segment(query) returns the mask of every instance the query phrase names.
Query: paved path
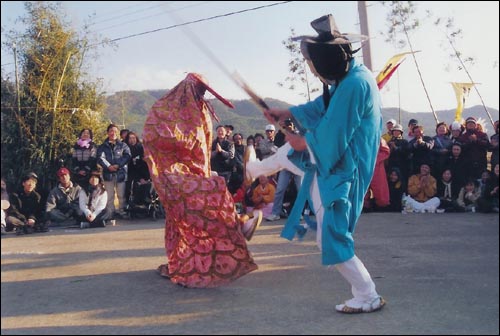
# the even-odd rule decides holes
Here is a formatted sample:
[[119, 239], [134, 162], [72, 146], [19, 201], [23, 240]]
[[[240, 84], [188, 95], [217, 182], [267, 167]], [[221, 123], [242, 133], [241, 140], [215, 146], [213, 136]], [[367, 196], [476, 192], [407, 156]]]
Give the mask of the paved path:
[[162, 221], [118, 221], [118, 226], [86, 230], [57, 228], [48, 233], [25, 236], [6, 235], [1, 238], [1, 334], [8, 334], [417, 334], [499, 334], [499, 214], [393, 214], [372, 213], [362, 215], [356, 234], [357, 254], [364, 262], [375, 280], [379, 291], [389, 303], [381, 312], [351, 316], [334, 313], [334, 305], [350, 297], [348, 284], [339, 274], [320, 265], [320, 255], [315, 245], [313, 232], [309, 232], [303, 242], [289, 242], [278, 237], [284, 221], [265, 222], [249, 245], [259, 268], [228, 286], [214, 289], [187, 289], [174, 285], [156, 274], [155, 269], [164, 259]]

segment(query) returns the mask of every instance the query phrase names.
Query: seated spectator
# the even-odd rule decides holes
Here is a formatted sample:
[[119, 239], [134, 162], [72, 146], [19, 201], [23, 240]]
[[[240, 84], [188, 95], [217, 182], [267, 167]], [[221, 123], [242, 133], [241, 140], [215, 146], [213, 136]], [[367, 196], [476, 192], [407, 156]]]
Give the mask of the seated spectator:
[[379, 210], [377, 211], [398, 212], [402, 211], [402, 197], [406, 190], [406, 186], [404, 182], [401, 178], [401, 173], [399, 168], [395, 167], [390, 170], [388, 178], [389, 196], [389, 205], [385, 207], [377, 209]]
[[460, 189], [460, 185], [454, 181], [452, 172], [449, 168], [445, 168], [440, 179], [438, 180], [437, 185], [437, 196], [440, 200], [440, 204], [439, 209], [441, 209], [445, 212], [453, 212], [460, 211], [456, 200], [457, 200]]
[[1, 235], [5, 234], [6, 230], [6, 215], [5, 211], [10, 207], [9, 196], [7, 191], [7, 187], [5, 179], [2, 176], [1, 181]]
[[38, 180], [38, 176], [32, 172], [23, 177], [22, 182], [22, 188], [17, 192], [10, 195], [9, 201], [11, 205], [7, 213], [6, 223], [7, 225], [6, 230], [11, 231], [15, 228], [16, 235], [28, 234], [32, 233], [36, 229], [39, 231], [46, 231], [41, 220], [42, 207], [40, 194], [35, 191]]
[[81, 214], [78, 203], [78, 199], [81, 188], [79, 184], [75, 184], [71, 181], [69, 169], [63, 167], [58, 170], [56, 174], [59, 182], [49, 193], [46, 203], [46, 217], [48, 226], [58, 226], [74, 224], [75, 221]]
[[408, 190], [407, 205], [411, 207], [416, 212], [434, 212], [440, 206], [440, 201], [438, 197], [436, 197], [437, 187], [436, 179], [429, 174], [431, 170], [430, 165], [426, 163], [422, 163], [420, 166], [420, 174], [416, 174], [411, 176], [408, 183]]
[[275, 187], [270, 183], [268, 178], [264, 175], [260, 175], [258, 179], [259, 183], [254, 189], [252, 195], [253, 207], [247, 207], [247, 212], [251, 212], [255, 209], [261, 209], [264, 216], [269, 216], [272, 212], [273, 202], [275, 195]]
[[499, 164], [497, 163], [494, 167], [492, 172], [489, 178], [486, 182], [485, 188], [484, 188], [480, 198], [478, 200], [478, 210], [481, 212], [492, 212], [499, 213], [499, 195], [498, 191], [499, 187]]
[[93, 171], [90, 176], [89, 181], [89, 185], [87, 190], [80, 190], [79, 199], [79, 207], [83, 215], [80, 216], [79, 220], [81, 221], [80, 226], [81, 229], [99, 227], [106, 227], [106, 220], [109, 220], [112, 216], [111, 210], [106, 207], [108, 195], [105, 189], [101, 175], [99, 171]]
[[480, 191], [477, 184], [477, 181], [473, 179], [469, 179], [466, 183], [464, 187], [462, 187], [460, 191], [458, 196], [457, 201], [459, 207], [462, 212], [476, 212], [477, 202], [480, 196]]
[[97, 145], [92, 141], [93, 137], [91, 129], [84, 128], [80, 133], [79, 138], [73, 147], [72, 162], [71, 167], [72, 165], [73, 181], [83, 188], [86, 188], [89, 178], [90, 172], [96, 168], [97, 158], [96, 159], [97, 151]]

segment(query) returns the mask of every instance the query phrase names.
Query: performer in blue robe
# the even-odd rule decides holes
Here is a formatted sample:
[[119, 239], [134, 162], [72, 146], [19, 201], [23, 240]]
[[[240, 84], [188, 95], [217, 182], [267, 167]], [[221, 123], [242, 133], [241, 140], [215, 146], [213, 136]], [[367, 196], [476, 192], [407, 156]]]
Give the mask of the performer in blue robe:
[[[376, 293], [375, 285], [364, 265], [355, 254], [353, 235], [373, 173], [382, 131], [381, 105], [377, 85], [370, 71], [363, 65], [354, 60], [351, 43], [366, 37], [339, 33], [332, 15], [326, 15], [310, 23], [319, 34], [314, 37], [303, 36], [298, 38], [301, 42], [301, 50], [311, 70], [324, 84], [324, 95], [311, 102], [285, 110], [271, 109], [264, 111], [268, 121], [282, 123], [289, 117], [304, 131], [300, 134], [288, 133], [286, 138], [289, 146], [283, 148], [274, 159], [284, 158], [283, 151], [288, 149], [288, 164], [282, 163], [279, 168], [286, 168], [296, 173], [299, 168], [302, 172], [303, 180], [293, 211], [281, 235], [291, 241], [297, 233], [302, 234], [299, 219], [306, 199], [311, 203], [317, 218], [317, 242], [322, 251], [322, 261], [324, 265], [334, 265], [351, 285], [353, 298], [335, 307], [341, 313], [362, 313], [380, 310], [385, 304], [384, 299]], [[263, 173], [257, 169], [254, 173]]]

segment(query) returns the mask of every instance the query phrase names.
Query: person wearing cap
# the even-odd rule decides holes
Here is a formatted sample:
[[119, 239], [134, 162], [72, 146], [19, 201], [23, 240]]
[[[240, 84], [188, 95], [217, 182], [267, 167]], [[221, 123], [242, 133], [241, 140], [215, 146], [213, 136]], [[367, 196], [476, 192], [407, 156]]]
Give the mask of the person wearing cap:
[[450, 136], [449, 134], [450, 139], [453, 144], [456, 143], [460, 141], [459, 139], [462, 134], [464, 127], [461, 123], [457, 121], [453, 121], [451, 125], [450, 126]]
[[107, 206], [107, 199], [108, 195], [106, 191], [100, 171], [93, 171], [90, 173], [88, 187], [80, 190], [78, 199], [79, 213], [77, 219], [79, 221], [79, 225], [81, 229], [89, 228], [104, 227], [106, 226], [106, 221], [112, 218], [111, 210]]
[[394, 168], [398, 168], [400, 173], [400, 177], [406, 186], [410, 174], [409, 153], [408, 142], [403, 136], [404, 131], [402, 125], [397, 124], [391, 129], [392, 136], [391, 140], [387, 143], [390, 149], [390, 154], [388, 160], [388, 171], [390, 171]]
[[391, 140], [392, 136], [392, 132], [391, 131], [392, 129], [397, 123], [395, 119], [389, 119], [386, 123], [387, 132], [382, 135], [382, 137], [387, 143]]
[[79, 194], [81, 189], [80, 185], [76, 184], [71, 181], [70, 171], [67, 168], [63, 167], [58, 170], [56, 174], [58, 181], [57, 185], [49, 192], [46, 203], [45, 214], [48, 226], [67, 226], [72, 225], [81, 213], [79, 209]]
[[408, 129], [407, 136], [406, 134], [405, 138], [408, 142], [414, 139], [413, 128], [418, 125], [418, 120], [414, 119], [410, 119], [408, 123]]
[[[107, 128], [107, 137], [103, 143], [97, 148], [97, 163], [102, 167], [104, 183], [108, 194], [108, 202], [107, 207], [117, 216], [122, 218], [127, 216], [125, 211], [126, 203], [126, 183], [128, 172], [128, 164], [131, 158], [131, 152], [129, 146], [124, 142], [119, 139], [119, 130], [117, 126], [113, 124], [109, 124]], [[118, 209], [115, 209], [115, 191], [118, 199]]]
[[32, 172], [22, 177], [22, 188], [18, 191], [11, 194], [9, 199], [10, 205], [7, 211], [7, 231], [11, 231], [14, 227], [17, 235], [19, 235], [33, 233], [33, 231], [41, 225], [42, 211], [41, 197], [39, 193], [35, 191], [38, 180], [38, 175]]
[[[211, 88], [204, 77], [195, 73], [189, 73], [186, 77], [164, 96], [155, 102], [148, 114], [143, 131], [143, 144], [145, 152], [145, 159], [149, 166], [154, 185], [167, 215], [165, 223], [165, 250], [168, 263], [161, 264], [157, 270], [159, 274], [174, 283], [188, 287], [205, 288], [225, 285], [257, 269], [256, 265], [245, 241], [251, 239], [262, 220], [262, 211], [256, 209], [250, 216], [237, 214], [232, 196], [229, 192], [224, 177], [214, 175], [210, 167], [210, 161], [213, 130], [212, 118], [219, 120], [212, 105], [203, 97], [207, 90], [227, 106], [233, 108], [233, 104], [221, 96]], [[226, 131], [222, 126], [221, 132]]]
[[[281, 124], [286, 118], [293, 118], [297, 127], [305, 130], [305, 134], [287, 133], [287, 141], [294, 150], [286, 156], [303, 172], [302, 184], [293, 208], [281, 236], [291, 241], [296, 235], [304, 235], [304, 229], [300, 222], [300, 215], [307, 199], [311, 202], [317, 221], [317, 229], [316, 240], [322, 252], [322, 264], [333, 265], [349, 283], [354, 297], [335, 307], [336, 311], [347, 314], [368, 313], [379, 310], [385, 305], [385, 301], [377, 292], [373, 281], [365, 266], [355, 254], [353, 234], [362, 209], [364, 198], [373, 175], [383, 127], [379, 90], [371, 72], [354, 58], [351, 44], [355, 38], [346, 34], [341, 34], [336, 26], [332, 15], [326, 15], [311, 22], [318, 35], [314, 37], [301, 37], [301, 51], [311, 70], [323, 82], [323, 95], [308, 103], [284, 110], [278, 109], [265, 110], [264, 114], [269, 122]], [[309, 157], [302, 154], [309, 151]]]
[[262, 160], [276, 153], [278, 149], [274, 142], [276, 133], [276, 129], [274, 125], [273, 124], [269, 124], [265, 126], [265, 130], [266, 138], [258, 143], [258, 148], [257, 148], [260, 153], [261, 157]]
[[465, 130], [458, 140], [462, 143], [462, 154], [466, 161], [466, 174], [465, 178], [479, 179], [482, 173], [487, 167], [487, 152], [490, 145], [487, 134], [477, 129], [477, 120], [473, 117], [468, 117], [465, 122], [466, 123]]

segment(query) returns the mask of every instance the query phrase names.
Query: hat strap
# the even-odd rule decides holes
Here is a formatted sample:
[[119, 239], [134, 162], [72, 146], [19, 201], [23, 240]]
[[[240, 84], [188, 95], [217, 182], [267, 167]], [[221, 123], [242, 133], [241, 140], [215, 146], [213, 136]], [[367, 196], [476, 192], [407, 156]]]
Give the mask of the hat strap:
[[331, 95], [330, 97], [329, 86], [325, 83], [323, 83], [323, 100], [325, 108], [325, 112], [328, 108], [328, 106], [330, 101]]

